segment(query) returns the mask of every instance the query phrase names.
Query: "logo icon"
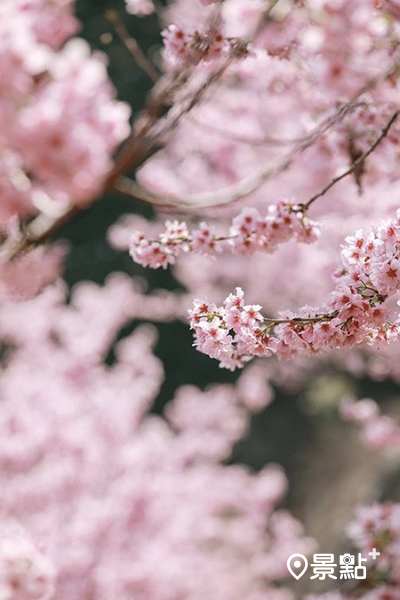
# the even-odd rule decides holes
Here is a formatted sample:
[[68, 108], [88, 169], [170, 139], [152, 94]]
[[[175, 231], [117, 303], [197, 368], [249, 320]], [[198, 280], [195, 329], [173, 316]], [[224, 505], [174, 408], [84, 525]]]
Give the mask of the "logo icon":
[[294, 578], [298, 580], [303, 576], [308, 567], [308, 562], [305, 556], [298, 554], [294, 554], [290, 556], [287, 562], [287, 566], [289, 571]]

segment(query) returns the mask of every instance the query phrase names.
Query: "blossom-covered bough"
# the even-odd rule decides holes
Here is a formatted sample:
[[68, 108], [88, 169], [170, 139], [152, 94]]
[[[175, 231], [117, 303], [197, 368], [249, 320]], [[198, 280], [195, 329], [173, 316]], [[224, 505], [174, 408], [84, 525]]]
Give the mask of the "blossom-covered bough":
[[269, 206], [268, 213], [264, 218], [256, 209], [244, 209], [233, 221], [228, 233], [220, 235], [214, 231], [212, 227], [204, 222], [190, 233], [185, 222], [167, 222], [165, 231], [159, 235], [157, 240], [147, 239], [141, 231], [133, 234], [130, 243], [130, 253], [134, 261], [146, 267], [157, 268], [161, 267], [165, 268], [170, 264], [174, 264], [177, 258], [184, 253], [192, 251], [212, 255], [216, 255], [227, 250], [233, 253], [253, 253], [257, 251], [272, 253], [281, 244], [293, 238], [299, 242], [311, 243], [317, 239], [319, 232], [318, 225], [308, 218], [303, 208], [287, 201], [282, 201]]
[[220, 360], [222, 365], [231, 368], [242, 365], [253, 356], [269, 356], [273, 353], [280, 357], [288, 358], [300, 353], [312, 354], [331, 348], [350, 348], [363, 343], [375, 344], [392, 342], [398, 340], [399, 328], [398, 316], [385, 309], [385, 302], [400, 290], [400, 211], [397, 216], [366, 232], [361, 230], [347, 239], [341, 253], [342, 263], [337, 276], [337, 285], [325, 305], [317, 309], [307, 306], [300, 309], [296, 315], [291, 312], [280, 314], [279, 318], [267, 318], [261, 315], [261, 305], [245, 305], [243, 290], [239, 288], [225, 300], [223, 306], [218, 307], [205, 301], [197, 301], [190, 313], [191, 327], [195, 330], [196, 344], [200, 351]]
[[[390, 319], [381, 307], [391, 295], [399, 291], [399, 259], [400, 255], [399, 218], [399, 213], [395, 219], [389, 220], [368, 232], [358, 231], [355, 236], [347, 238], [342, 251], [342, 264], [337, 277], [337, 287], [325, 305], [318, 310], [307, 306], [299, 310], [298, 315], [282, 313], [278, 318], [266, 318], [260, 312], [260, 305], [245, 305], [242, 289], [238, 288], [236, 294], [231, 294], [220, 308], [206, 300], [196, 300], [194, 308], [189, 311], [191, 328], [195, 331], [197, 349], [219, 360], [222, 366], [232, 369], [245, 364], [253, 356], [293, 357], [297, 353], [314, 353], [331, 348], [350, 348], [359, 344], [397, 341], [398, 337], [398, 318]], [[140, 232], [133, 233], [130, 245], [130, 253], [136, 262], [153, 268], [166, 267], [175, 261], [180, 254], [191, 251], [207, 254], [217, 254], [228, 248], [233, 253], [249, 253], [257, 251], [274, 252], [280, 244], [294, 238], [298, 242], [312, 243], [319, 237], [318, 225], [309, 219], [307, 214], [311, 205], [345, 177], [351, 174], [375, 150], [399, 115], [396, 111], [370, 148], [356, 158], [351, 167], [334, 179], [305, 203], [296, 205], [285, 201], [269, 206], [268, 215], [263, 219], [256, 209], [244, 209], [234, 221], [227, 235], [218, 235], [205, 222], [190, 234], [185, 223], [167, 222], [167, 229], [154, 240], [149, 240]]]
[[[289, 512], [280, 508], [287, 484], [280, 466], [268, 465], [257, 474], [230, 461], [235, 445], [247, 433], [251, 414], [266, 408], [273, 396], [271, 385], [294, 385], [329, 363], [353, 375], [400, 380], [399, 313], [396, 302], [400, 286], [400, 153], [400, 9], [396, 0], [173, 0], [164, 9], [151, 0], [125, 0], [130, 17], [160, 19], [159, 55], [153, 63], [112, 5], [105, 15], [110, 27], [153, 86], [142, 111], [132, 117], [129, 105], [119, 101], [108, 76], [106, 57], [79, 38], [73, 0], [1, 0], [0, 5], [0, 490], [0, 599], [13, 600], [294, 600], [286, 562], [293, 552], [311, 556], [317, 546]], [[109, 241], [143, 267], [172, 269], [184, 292], [145, 292], [142, 281], [114, 275], [102, 286], [82, 282], [71, 294], [59, 280], [67, 247], [51, 239], [82, 211], [89, 210], [105, 191], [154, 206], [164, 214], [150, 222], [132, 215], [110, 229]], [[378, 503], [358, 509], [348, 532], [355, 551], [366, 554], [376, 547], [380, 560], [369, 563], [366, 581], [339, 582], [329, 595], [300, 596], [309, 600], [397, 600], [400, 596], [400, 505]], [[161, 417], [152, 410], [165, 375], [154, 350], [155, 330], [145, 325], [126, 335], [133, 323], [186, 320], [188, 307], [196, 348], [232, 370], [246, 366], [234, 385], [180, 386]], [[344, 400], [339, 408], [342, 419], [360, 425], [367, 446], [399, 455], [400, 429], [372, 400]]]

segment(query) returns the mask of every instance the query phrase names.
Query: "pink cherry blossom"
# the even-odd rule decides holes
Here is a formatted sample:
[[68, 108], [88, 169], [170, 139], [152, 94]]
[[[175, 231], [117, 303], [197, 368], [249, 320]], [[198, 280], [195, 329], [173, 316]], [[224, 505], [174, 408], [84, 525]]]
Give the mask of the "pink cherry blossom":
[[[222, 306], [204, 312], [200, 301], [196, 303], [194, 309], [189, 311], [190, 323], [195, 332], [195, 345], [202, 352], [220, 360], [221, 365], [231, 369], [244, 364], [254, 356], [268, 356], [273, 354], [283, 358], [290, 358], [297, 354], [314, 354], [330, 348], [351, 348], [362, 343], [380, 344], [398, 340], [399, 324], [395, 316], [393, 321], [384, 306], [388, 298], [400, 290], [397, 280], [386, 266], [396, 260], [400, 242], [399, 212], [394, 219], [390, 219], [364, 233], [359, 232], [356, 236], [347, 238], [341, 254], [343, 269], [337, 279], [337, 286], [324, 306], [317, 309], [307, 306], [300, 309], [297, 314], [290, 312], [280, 312], [279, 318], [265, 318], [260, 314], [261, 305], [244, 305], [243, 292], [239, 287], [234, 295], [230, 295]], [[382, 262], [382, 251], [387, 258]], [[218, 348], [214, 345], [218, 339]]]
[[[114, 365], [108, 366], [103, 362], [120, 328], [135, 315], [143, 300], [126, 277], [110, 280], [103, 288], [89, 283], [79, 285], [66, 306], [62, 289], [48, 288], [37, 298], [18, 303], [5, 302], [0, 317], [0, 333], [9, 350], [7, 369], [1, 372], [1, 417], [0, 482], [4, 491], [0, 500], [0, 524], [20, 524], [41, 552], [28, 545], [0, 539], [0, 593], [11, 600], [47, 600], [54, 586], [54, 596], [64, 600], [89, 597], [102, 600], [132, 597], [171, 600], [179, 596], [190, 599], [217, 593], [221, 600], [265, 598], [288, 594], [280, 582], [286, 578], [287, 553], [294, 547], [307, 554], [315, 547], [313, 541], [305, 537], [300, 524], [286, 512], [277, 508], [286, 488], [285, 476], [279, 466], [267, 465], [258, 475], [239, 465], [225, 466], [234, 445], [247, 431], [256, 372], [236, 389], [227, 385], [214, 386], [203, 392], [192, 386], [181, 387], [162, 418], [149, 412], [163, 380], [163, 368], [151, 349], [156, 338], [153, 329], [143, 326], [117, 344]], [[258, 387], [257, 410], [270, 403], [272, 393], [264, 384]], [[11, 577], [22, 589], [24, 595], [8, 595]]]
[[55, 586], [56, 575], [51, 563], [18, 528], [10, 526], [9, 528], [0, 527], [0, 589], [1, 597], [7, 600], [48, 600], [53, 597]]
[[175, 25], [171, 25], [162, 32], [165, 49], [166, 58], [174, 64], [197, 64], [203, 61], [207, 62], [213, 60], [215, 60], [229, 53], [230, 45], [223, 35], [218, 29], [212, 28], [208, 31], [204, 32], [195, 31], [189, 32]]
[[[131, 17], [114, 20], [103, 39], [123, 44], [154, 86], [130, 125], [130, 108], [117, 100], [104, 56], [75, 35], [79, 30], [72, 0], [3, 0], [0, 4], [0, 335], [1, 344], [0, 397], [0, 599], [12, 600], [293, 600], [286, 561], [294, 551], [310, 556], [317, 547], [290, 513], [280, 507], [288, 484], [280, 466], [268, 463], [255, 472], [237, 462], [235, 447], [248, 433], [252, 413], [267, 409], [276, 387], [302, 396], [328, 370], [356, 378], [400, 381], [398, 295], [400, 284], [399, 142], [399, 11], [394, 0], [320, 0], [273, 2], [258, 0], [174, 0], [162, 4], [147, 0], [126, 0]], [[102, 286], [83, 281], [71, 292], [59, 277], [67, 246], [51, 241], [81, 209], [89, 209], [107, 187], [107, 203], [118, 193], [168, 210], [169, 222], [155, 212], [151, 223], [134, 214], [109, 229], [109, 241], [144, 267], [170, 268], [180, 292], [154, 289], [162, 279], [111, 275]], [[360, 507], [348, 533], [355, 553], [379, 549], [378, 561], [368, 560], [368, 580], [335, 588], [321, 595], [310, 587], [302, 597], [311, 600], [398, 600], [400, 592], [400, 505], [383, 503]], [[158, 412], [164, 376], [153, 326], [144, 324], [186, 319], [187, 306], [197, 348], [230, 370], [246, 367], [233, 385], [177, 385], [162, 415]], [[340, 407], [341, 417], [359, 428], [363, 442], [373, 451], [386, 450], [397, 469], [400, 426], [370, 399], [347, 400]], [[149, 29], [161, 24], [149, 52], [130, 36], [131, 22], [154, 12]], [[180, 378], [182, 344], [171, 346]]]
[[171, 222], [167, 221], [165, 231], [158, 235], [158, 239], [149, 239], [141, 232], [133, 232], [130, 243], [130, 253], [135, 262], [147, 267], [156, 268], [165, 268], [170, 264], [174, 264], [179, 256], [188, 252], [197, 252], [202, 254], [217, 255], [224, 251], [229, 251], [235, 254], [244, 253], [250, 254], [258, 251], [273, 253], [279, 245], [292, 239], [305, 243], [311, 243], [319, 237], [319, 229], [316, 223], [309, 219], [300, 207], [283, 200], [269, 207], [268, 214], [264, 217], [255, 209], [243, 209], [241, 213], [234, 218], [227, 234], [219, 234], [212, 226], [205, 223], [200, 223], [199, 227], [189, 232], [186, 223]]
[[361, 426], [362, 438], [367, 447], [374, 449], [387, 449], [393, 451], [398, 451], [400, 447], [400, 426], [390, 417], [381, 415], [380, 409], [376, 402], [370, 399], [365, 399], [357, 401], [350, 399], [345, 399], [340, 406], [340, 415], [346, 421], [355, 423]]
[[73, 2], [64, 0], [49, 2], [45, 0], [5, 0], [0, 9], [0, 40], [1, 53], [0, 70], [2, 81], [0, 112], [2, 159], [0, 167], [0, 189], [4, 191], [1, 216], [3, 223], [11, 216], [36, 214], [39, 210], [51, 214], [67, 206], [77, 204], [81, 206], [89, 204], [100, 191], [112, 164], [112, 154], [129, 132], [128, 120], [130, 111], [126, 105], [115, 101], [113, 89], [108, 79], [104, 57], [99, 54], [92, 55], [88, 44], [80, 39], [71, 40], [59, 48], [77, 29], [77, 22], [72, 13]]

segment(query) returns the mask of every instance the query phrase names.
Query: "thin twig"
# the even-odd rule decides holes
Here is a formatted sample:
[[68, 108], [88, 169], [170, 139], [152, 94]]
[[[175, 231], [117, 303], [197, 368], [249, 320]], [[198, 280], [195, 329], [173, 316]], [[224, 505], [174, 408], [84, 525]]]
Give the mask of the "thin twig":
[[[226, 137], [235, 142], [256, 147], [263, 146], [287, 146], [292, 145], [306, 141], [309, 137], [304, 135], [292, 138], [277, 138], [269, 136], [263, 136], [262, 138], [254, 139], [240, 135], [234, 132], [223, 129], [214, 124], [211, 124], [204, 121], [192, 114], [190, 118], [191, 122], [196, 126], [202, 129], [206, 129], [217, 135]], [[366, 102], [360, 102], [353, 105], [353, 109], [360, 107], [367, 108], [371, 105]], [[366, 133], [374, 133], [375, 129], [363, 130], [363, 134], [357, 134], [362, 136]], [[374, 109], [379, 105], [374, 102]]]
[[256, 147], [269, 145], [276, 146], [287, 146], [299, 142], [301, 138], [290, 138], [284, 139], [265, 136], [257, 139], [251, 139], [250, 137], [246, 137], [231, 131], [225, 130], [213, 124], [211, 124], [203, 121], [191, 114], [191, 122], [197, 127], [201, 129], [206, 129], [213, 133], [222, 137], [228, 137], [231, 141]]
[[343, 179], [355, 171], [356, 168], [367, 159], [370, 154], [375, 150], [387, 135], [390, 129], [399, 116], [400, 111], [396, 111], [391, 117], [374, 142], [367, 151], [366, 151], [357, 158], [348, 169], [330, 181], [324, 188], [305, 203], [301, 205], [306, 210], [319, 198], [331, 189], [335, 185]]
[[110, 9], [106, 11], [105, 15], [108, 21], [112, 23], [118, 36], [135, 60], [137, 64], [148, 76], [153, 82], [156, 82], [160, 76], [158, 72], [150, 60], [145, 55], [136, 39], [129, 33], [124, 24], [117, 11]]
[[270, 324], [268, 325], [291, 324], [295, 325], [298, 324], [303, 325], [313, 323], [325, 322], [329, 321], [333, 319], [338, 315], [338, 311], [335, 311], [331, 313], [323, 313], [318, 315], [314, 317], [304, 317], [282, 318], [270, 318], [264, 317], [262, 321]]
[[265, 14], [266, 17], [269, 17], [271, 13], [280, 0], [272, 0], [272, 1]]

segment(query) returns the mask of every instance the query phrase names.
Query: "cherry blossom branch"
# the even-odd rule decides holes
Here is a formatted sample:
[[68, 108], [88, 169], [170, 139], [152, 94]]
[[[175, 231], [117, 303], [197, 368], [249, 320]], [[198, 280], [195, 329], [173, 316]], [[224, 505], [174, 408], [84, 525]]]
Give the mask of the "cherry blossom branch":
[[379, 145], [387, 135], [392, 126], [399, 116], [399, 111], [396, 111], [391, 117], [374, 142], [367, 150], [356, 159], [348, 169], [333, 179], [319, 192], [313, 196], [303, 205], [306, 210], [319, 198], [326, 194], [334, 186], [343, 179], [354, 172], [372, 153]]
[[[127, 178], [120, 178], [115, 183], [114, 188], [125, 196], [156, 205], [184, 210], [188, 212], [195, 212], [201, 209], [235, 202], [255, 191], [265, 182], [289, 168], [298, 156], [310, 147], [331, 128], [341, 122], [350, 111], [358, 105], [351, 103], [341, 107], [334, 115], [326, 120], [308, 136], [297, 140], [294, 148], [284, 158], [279, 160], [275, 165], [245, 179], [234, 185], [219, 191], [194, 194], [185, 197], [166, 194], [159, 194]], [[397, 111], [391, 118], [389, 122], [371, 147], [353, 163], [351, 167], [328, 184], [327, 188], [323, 190], [310, 200], [314, 201], [324, 194], [339, 181], [351, 173], [370, 155], [386, 136], [389, 130], [399, 115]]]
[[364, 94], [386, 79], [397, 74], [400, 66], [400, 52], [398, 52], [387, 70], [382, 74], [370, 80], [359, 89], [348, 102], [343, 104], [330, 116], [320, 124], [307, 136], [299, 140], [291, 151], [273, 165], [268, 165], [263, 169], [226, 188], [216, 191], [189, 195], [185, 197], [168, 194], [159, 194], [140, 185], [127, 178], [116, 180], [114, 188], [122, 194], [135, 200], [139, 199], [157, 206], [171, 207], [189, 212], [195, 212], [200, 209], [234, 203], [260, 188], [265, 182], [289, 168], [298, 157], [318, 140], [330, 129], [345, 118], [355, 108], [359, 105], [358, 100]]
[[[182, 209], [188, 212], [195, 212], [199, 209], [224, 204], [225, 200], [221, 202], [221, 198], [228, 193], [226, 189], [221, 192], [195, 194], [185, 197], [178, 197], [174, 195], [156, 193], [125, 177], [121, 177], [114, 183], [114, 188], [125, 196], [148, 203], [165, 207], [177, 208]], [[313, 202], [323, 195], [330, 189], [340, 181], [355, 171], [356, 168], [365, 161], [368, 157], [379, 145], [386, 136], [399, 115], [399, 111], [393, 114], [372, 145], [352, 163], [351, 167], [335, 178], [326, 186], [306, 203], [298, 203], [306, 211]], [[271, 176], [278, 174], [293, 162], [294, 158], [293, 153], [290, 153], [280, 164], [276, 169], [264, 173], [264, 182]], [[310, 144], [310, 135], [305, 138], [299, 138], [296, 143], [300, 145], [305, 144], [304, 149], [308, 148]], [[236, 193], [229, 196], [229, 202], [233, 202], [242, 198], [242, 192]], [[331, 125], [321, 125], [320, 134], [321, 136]], [[342, 120], [343, 114], [337, 117]]]
[[203, 254], [216, 255], [224, 251], [236, 253], [249, 253], [260, 251], [271, 253], [275, 251], [279, 245], [293, 238], [300, 242], [310, 243], [316, 240], [319, 234], [319, 229], [316, 223], [309, 220], [306, 214], [310, 206], [337, 183], [350, 174], [375, 150], [388, 133], [400, 113], [396, 112], [391, 117], [374, 142], [346, 171], [335, 178], [317, 194], [304, 204], [293, 204], [284, 201], [271, 205], [267, 217], [262, 217], [256, 209], [244, 209], [234, 220], [227, 235], [220, 236], [208, 225], [202, 222], [199, 228], [189, 232], [185, 222], [167, 222], [165, 231], [159, 234], [158, 239], [151, 239], [137, 231], [133, 233], [130, 245], [130, 253], [134, 261], [142, 266], [156, 269], [161, 267], [165, 269], [169, 265], [174, 264], [179, 256], [189, 252], [196, 252]]
[[235, 218], [227, 234], [219, 235], [207, 223], [201, 223], [199, 228], [189, 232], [185, 222], [180, 223], [176, 221], [166, 223], [166, 229], [155, 239], [150, 239], [140, 232], [134, 232], [131, 239], [130, 248], [130, 253], [134, 261], [143, 266], [153, 268], [166, 268], [170, 264], [174, 264], [180, 255], [193, 251], [203, 254], [216, 255], [224, 251], [229, 251], [233, 253], [253, 253], [259, 251], [273, 253], [279, 245], [292, 239], [305, 243], [311, 243], [319, 237], [319, 229], [316, 223], [308, 219], [303, 208], [283, 200], [275, 204], [269, 206], [268, 213], [264, 218], [255, 208], [246, 208]]
[[112, 9], [107, 10], [105, 15], [108, 21], [110, 21], [113, 25], [116, 33], [143, 72], [147, 74], [150, 79], [155, 82], [159, 79], [160, 75], [150, 60], [146, 56], [135, 38], [129, 33], [124, 24], [117, 11]]
[[220, 307], [203, 300], [196, 300], [193, 308], [189, 311], [191, 327], [195, 332], [195, 345], [202, 352], [219, 360], [222, 366], [232, 370], [243, 365], [254, 356], [275, 356], [287, 359], [298, 354], [313, 354], [336, 348], [351, 348], [359, 344], [384, 344], [398, 339], [400, 332], [400, 321], [398, 315], [393, 320], [383, 305], [388, 298], [400, 291], [400, 210], [396, 217], [347, 239], [342, 251], [342, 273], [334, 290], [325, 304], [319, 310], [306, 306], [299, 310], [297, 314], [283, 313], [277, 318], [267, 318], [263, 316], [259, 305], [245, 305], [243, 291], [239, 288], [224, 301]]
[[[257, 147], [258, 146], [288, 146], [305, 141], [309, 136], [300, 136], [292, 138], [278, 138], [265, 135], [261, 137], [255, 138], [247, 137], [225, 129], [214, 124], [209, 123], [200, 119], [193, 114], [189, 117], [192, 123], [203, 130], [206, 129], [220, 136], [242, 144], [246, 144]], [[367, 102], [359, 102], [352, 108], [358, 108], [360, 107], [367, 108], [371, 106], [371, 104]], [[375, 134], [375, 129], [367, 129], [355, 136], [356, 137], [367, 134]], [[377, 107], [376, 102], [372, 106]]]
[[[190, 76], [191, 68], [161, 78], [156, 84], [151, 98], [148, 107], [135, 123], [131, 137], [123, 146], [103, 186], [102, 193], [108, 190], [116, 189], [116, 183], [123, 173], [131, 169], [137, 169], [166, 143], [166, 138], [177, 125], [183, 116], [188, 113], [200, 102], [207, 91], [222, 75], [234, 59], [233, 54], [210, 73], [206, 80], [191, 96], [179, 111], [174, 111], [171, 119], [169, 114], [164, 118], [165, 103], [179, 86]], [[58, 217], [41, 214], [25, 227], [22, 238], [7, 253], [5, 260], [12, 260], [32, 248], [45, 242], [74, 217], [82, 211], [79, 207], [70, 206]], [[137, 200], [141, 200], [138, 196]]]
[[127, 178], [120, 179], [115, 182], [114, 188], [123, 194], [134, 199], [139, 199], [157, 206], [168, 206], [194, 213], [200, 209], [234, 203], [255, 191], [265, 182], [287, 169], [295, 160], [301, 154], [310, 147], [328, 130], [342, 120], [353, 109], [353, 103], [343, 105], [330, 117], [314, 129], [312, 133], [302, 140], [295, 144], [294, 148], [274, 165], [266, 168], [254, 174], [227, 188], [217, 191], [189, 195], [185, 197], [166, 194], [158, 194]]
[[[270, 166], [227, 189], [215, 193], [194, 195], [188, 198], [163, 197], [143, 189], [135, 184], [128, 184], [127, 180], [118, 179], [130, 169], [138, 169], [140, 165], [165, 144], [167, 136], [179, 122], [202, 98], [211, 85], [218, 81], [232, 61], [244, 51], [239, 45], [227, 59], [213, 71], [206, 80], [179, 110], [168, 111], [165, 118], [166, 102], [172, 98], [175, 90], [190, 78], [191, 68], [189, 67], [161, 78], [156, 84], [147, 109], [138, 119], [130, 140], [125, 144], [117, 158], [114, 166], [103, 186], [102, 191], [115, 189], [131, 197], [158, 205], [171, 205], [188, 211], [203, 207], [229, 203], [244, 197], [262, 185], [265, 181], [289, 167], [299, 154], [309, 147], [326, 131], [353, 109], [359, 97], [380, 82], [397, 73], [400, 62], [400, 54], [395, 57], [390, 66], [382, 75], [367, 82], [350, 101], [343, 105], [305, 140], [301, 142], [285, 157], [275, 165]], [[69, 206], [62, 215], [54, 218], [41, 214], [27, 226], [22, 239], [8, 254], [9, 260], [33, 247], [46, 241], [80, 210]]]
[[[191, 111], [194, 107], [198, 105], [203, 98], [206, 92], [218, 81], [219, 81], [227, 69], [236, 58], [236, 51], [235, 51], [230, 55], [214, 70], [210, 73], [206, 79], [190, 97], [186, 102], [182, 102], [180, 110], [174, 112], [173, 118], [160, 122], [159, 129], [154, 130], [153, 137], [161, 140], [175, 128], [183, 117]], [[114, 186], [116, 190], [118, 188]]]

